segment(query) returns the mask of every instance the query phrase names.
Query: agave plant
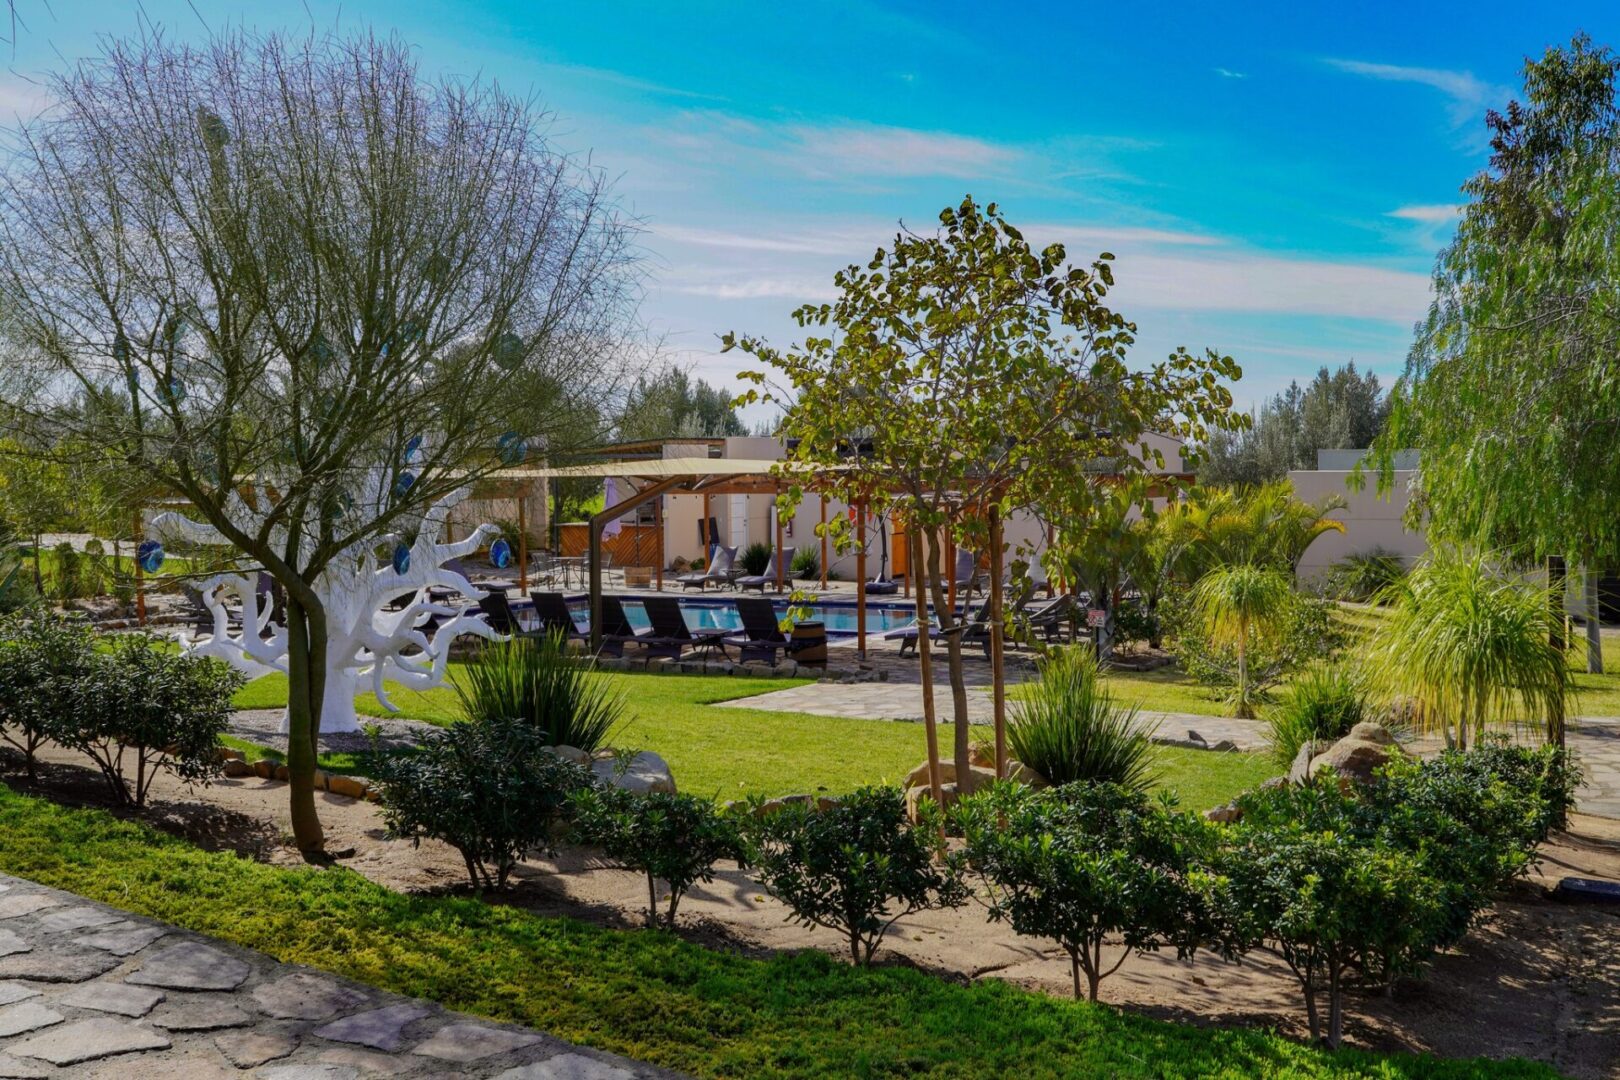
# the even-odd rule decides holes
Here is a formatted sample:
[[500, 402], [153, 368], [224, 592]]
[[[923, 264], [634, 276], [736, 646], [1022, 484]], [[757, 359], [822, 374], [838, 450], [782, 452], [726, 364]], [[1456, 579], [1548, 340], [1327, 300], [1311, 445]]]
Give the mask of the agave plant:
[[1557, 739], [1572, 681], [1564, 654], [1551, 641], [1554, 598], [1548, 589], [1500, 571], [1485, 554], [1436, 549], [1381, 597], [1392, 609], [1374, 632], [1372, 656], [1378, 687], [1389, 699], [1413, 703], [1419, 724], [1442, 732], [1450, 745], [1465, 749], [1471, 732], [1476, 741], [1488, 726], [1544, 722], [1550, 738]]
[[1237, 657], [1237, 678], [1234, 702], [1235, 716], [1252, 719], [1254, 711], [1248, 665], [1248, 648], [1257, 641], [1268, 641], [1277, 634], [1294, 599], [1293, 586], [1288, 576], [1280, 570], [1250, 563], [1221, 566], [1205, 574], [1194, 587], [1192, 595], [1193, 609], [1206, 625], [1212, 645], [1233, 647]]
[[522, 638], [486, 645], [455, 686], [467, 720], [521, 720], [535, 727], [548, 745], [568, 745], [590, 753], [601, 747], [624, 713], [624, 700], [587, 664], [566, 654], [560, 634], [533, 639]]
[[1156, 755], [1151, 738], [1152, 730], [1140, 725], [1137, 706], [1120, 705], [1105, 687], [1092, 652], [1086, 648], [1061, 648], [1052, 650], [1040, 663], [1040, 677], [1009, 722], [1008, 738], [1016, 758], [1057, 785], [1080, 781], [1112, 782], [1132, 791], [1144, 791], [1154, 780]]

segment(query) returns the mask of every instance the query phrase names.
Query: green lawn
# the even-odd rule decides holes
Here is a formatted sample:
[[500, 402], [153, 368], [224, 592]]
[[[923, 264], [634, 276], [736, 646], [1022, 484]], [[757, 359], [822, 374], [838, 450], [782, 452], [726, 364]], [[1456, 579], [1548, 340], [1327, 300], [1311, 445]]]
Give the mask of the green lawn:
[[[920, 724], [838, 718], [741, 708], [717, 708], [714, 703], [802, 684], [803, 680], [744, 680], [726, 676], [608, 673], [601, 676], [625, 695], [628, 720], [613, 742], [658, 753], [668, 761], [682, 790], [726, 799], [808, 792], [844, 793], [863, 785], [899, 781], [926, 756], [924, 730]], [[1161, 747], [1161, 784], [1177, 792], [1187, 808], [1202, 809], [1225, 801], [1278, 771], [1262, 754], [1224, 754], [1170, 747]], [[419, 693], [395, 687], [390, 694], [403, 717], [439, 724], [453, 723], [461, 714], [455, 692], [448, 687]], [[285, 705], [286, 678], [276, 674], [256, 680], [237, 695], [238, 707], [270, 708]], [[330, 755], [321, 766], [339, 772], [365, 772], [365, 761], [340, 761], [343, 755]], [[369, 693], [356, 699], [361, 715], [384, 715], [381, 707]], [[460, 664], [450, 665], [450, 679], [459, 678]]]
[[861, 971], [818, 951], [760, 959], [706, 949], [661, 932], [610, 930], [465, 898], [422, 898], [394, 893], [347, 870], [283, 870], [221, 852], [206, 852], [176, 838], [96, 810], [66, 808], [0, 787], [0, 870], [301, 963], [490, 1018], [530, 1025], [559, 1037], [704, 1077], [1073, 1077], [1378, 1077], [1382, 1078], [1555, 1077], [1541, 1065], [1313, 1050], [1268, 1033], [1177, 1025], [1016, 989], [993, 980], [964, 987], [903, 966]]

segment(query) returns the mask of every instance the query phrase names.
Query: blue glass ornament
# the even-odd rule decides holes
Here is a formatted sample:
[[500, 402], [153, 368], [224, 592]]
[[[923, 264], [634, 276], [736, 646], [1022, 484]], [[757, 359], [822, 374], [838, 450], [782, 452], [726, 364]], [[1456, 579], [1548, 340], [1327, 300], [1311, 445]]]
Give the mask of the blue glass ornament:
[[400, 474], [394, 486], [394, 492], [397, 498], [404, 498], [416, 483], [417, 477], [413, 472], [405, 471]]
[[498, 438], [497, 443], [498, 454], [504, 465], [515, 466], [521, 464], [526, 457], [527, 449], [525, 441], [516, 433], [509, 431]]
[[142, 570], [147, 573], [157, 573], [163, 565], [166, 557], [165, 551], [161, 543], [155, 540], [147, 540], [140, 544], [137, 551], [137, 560]]
[[491, 565], [498, 569], [506, 569], [512, 561], [512, 551], [510, 545], [503, 537], [493, 542], [489, 550], [489, 557]]
[[403, 576], [409, 572], [411, 564], [411, 549], [405, 543], [401, 542], [396, 545], [393, 551], [391, 560], [392, 566], [397, 575]]

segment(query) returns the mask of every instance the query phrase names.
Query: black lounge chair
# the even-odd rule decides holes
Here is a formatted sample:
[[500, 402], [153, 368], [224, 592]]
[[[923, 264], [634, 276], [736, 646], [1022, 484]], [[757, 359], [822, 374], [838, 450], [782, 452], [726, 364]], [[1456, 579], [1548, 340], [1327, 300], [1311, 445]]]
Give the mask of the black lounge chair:
[[586, 638], [586, 634], [579, 630], [563, 594], [557, 592], [531, 591], [530, 596], [538, 621], [539, 628], [546, 633], [561, 633], [565, 640]]
[[650, 635], [636, 631], [629, 621], [620, 598], [604, 594], [601, 599], [602, 627], [600, 654], [613, 657], [623, 657], [623, 646], [628, 642], [645, 641]]
[[742, 624], [742, 633], [725, 636], [724, 643], [738, 647], [741, 661], [764, 659], [774, 666], [778, 663], [778, 652], [789, 652], [793, 642], [781, 629], [773, 601], [763, 598], [738, 597], [736, 604]]
[[727, 547], [716, 544], [711, 550], [711, 556], [705, 569], [700, 572], [685, 574], [678, 577], [677, 581], [684, 589], [695, 587], [705, 591], [709, 583], [729, 585], [734, 581], [733, 567], [737, 553], [737, 547]]
[[1020, 629], [1027, 630], [1031, 637], [1039, 633], [1048, 644], [1067, 640], [1073, 613], [1073, 597], [1064, 593], [1041, 604], [1019, 610], [1016, 620]]
[[977, 568], [977, 555], [964, 548], [959, 548], [956, 553], [955, 562], [953, 569], [953, 582], [957, 590], [970, 598], [977, 589], [982, 592], [983, 579]]
[[542, 637], [546, 632], [543, 628], [529, 629], [524, 627], [512, 608], [508, 598], [504, 592], [489, 592], [478, 600], [478, 607], [483, 612], [490, 627], [498, 633], [514, 639], [534, 639]]
[[640, 639], [647, 651], [649, 658], [664, 656], [679, 660], [685, 649], [717, 649], [725, 656], [724, 639], [727, 631], [719, 630], [693, 632], [687, 624], [676, 598], [664, 596], [648, 596], [641, 599], [651, 624], [651, 632]]
[[738, 590], [757, 588], [762, 594], [767, 586], [775, 587], [779, 593], [792, 580], [791, 567], [798, 548], [788, 548], [786, 562], [780, 565], [782, 585], [778, 585], [778, 552], [772, 551], [769, 561], [762, 574], [739, 576], [733, 583]]
[[[963, 618], [957, 622], [964, 643], [975, 642], [981, 645], [986, 655], [989, 656], [989, 604], [980, 604], [976, 608], [971, 605], [964, 611]], [[905, 656], [908, 650], [915, 651], [921, 631], [917, 624], [886, 632], [885, 639], [900, 640], [900, 656]], [[936, 626], [930, 626], [928, 631], [931, 642], [943, 642], [946, 636], [946, 632]]]

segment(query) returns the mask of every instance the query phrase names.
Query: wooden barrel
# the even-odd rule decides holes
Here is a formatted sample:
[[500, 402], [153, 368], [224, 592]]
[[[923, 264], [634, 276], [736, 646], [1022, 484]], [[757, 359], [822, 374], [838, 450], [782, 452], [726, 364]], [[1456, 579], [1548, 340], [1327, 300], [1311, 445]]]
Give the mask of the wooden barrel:
[[792, 646], [788, 654], [800, 664], [826, 665], [828, 661], [827, 640], [824, 622], [817, 620], [807, 620], [796, 624], [791, 631]]

